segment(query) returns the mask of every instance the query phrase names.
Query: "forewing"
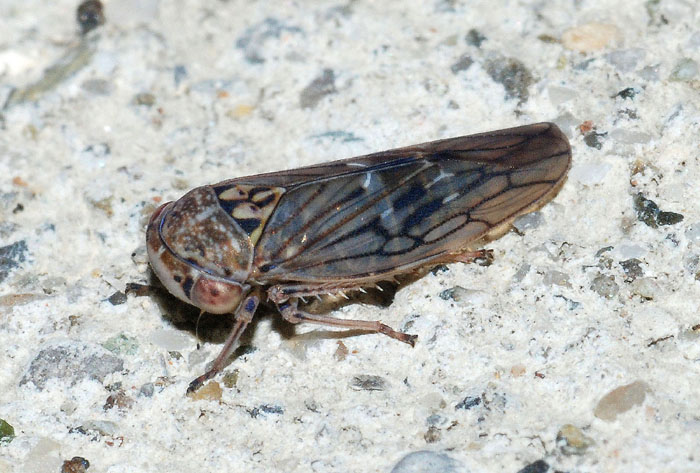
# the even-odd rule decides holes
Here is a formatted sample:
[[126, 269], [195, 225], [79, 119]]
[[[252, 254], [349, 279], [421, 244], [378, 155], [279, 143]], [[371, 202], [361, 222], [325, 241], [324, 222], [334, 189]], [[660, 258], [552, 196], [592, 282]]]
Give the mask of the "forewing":
[[426, 265], [468, 249], [470, 244], [518, 216], [543, 204], [554, 195], [563, 182], [572, 158], [568, 141], [555, 125], [544, 123], [506, 130], [438, 141], [292, 171], [243, 178], [246, 183], [282, 186], [285, 191], [267, 222], [256, 247], [253, 277], [259, 281], [303, 281], [326, 282], [374, 279]]

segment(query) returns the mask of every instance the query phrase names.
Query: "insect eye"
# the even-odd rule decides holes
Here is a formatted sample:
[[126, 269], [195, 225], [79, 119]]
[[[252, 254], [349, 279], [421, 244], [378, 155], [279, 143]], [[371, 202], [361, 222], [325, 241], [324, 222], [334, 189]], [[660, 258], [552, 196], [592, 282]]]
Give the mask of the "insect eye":
[[237, 283], [212, 279], [203, 274], [199, 278], [191, 290], [190, 297], [192, 303], [204, 311], [212, 313], [226, 313], [234, 311], [239, 304], [243, 289], [241, 285]]

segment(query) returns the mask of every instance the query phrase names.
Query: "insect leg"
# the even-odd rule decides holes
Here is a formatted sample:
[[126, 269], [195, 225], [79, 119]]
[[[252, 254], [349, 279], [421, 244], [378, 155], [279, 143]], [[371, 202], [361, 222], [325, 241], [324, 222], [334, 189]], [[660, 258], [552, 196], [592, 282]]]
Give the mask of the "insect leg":
[[193, 380], [188, 387], [187, 393], [192, 393], [199, 389], [204, 382], [212, 378], [223, 368], [225, 363], [234, 350], [240, 337], [252, 319], [260, 300], [259, 290], [255, 290], [248, 295], [238, 307], [234, 315], [234, 326], [219, 354], [212, 364], [211, 368], [202, 375]]
[[493, 250], [489, 249], [479, 249], [481, 250], [469, 251], [465, 251], [459, 254], [454, 256], [450, 261], [461, 262], [467, 264], [472, 263], [476, 263], [481, 266], [489, 266], [493, 262], [494, 258]]
[[378, 321], [371, 321], [340, 319], [324, 315], [311, 314], [298, 309], [296, 300], [292, 299], [285, 302], [276, 304], [279, 311], [283, 318], [289, 322], [295, 324], [305, 322], [336, 327], [348, 328], [380, 333], [408, 344], [414, 347], [417, 336], [397, 331], [386, 325]]

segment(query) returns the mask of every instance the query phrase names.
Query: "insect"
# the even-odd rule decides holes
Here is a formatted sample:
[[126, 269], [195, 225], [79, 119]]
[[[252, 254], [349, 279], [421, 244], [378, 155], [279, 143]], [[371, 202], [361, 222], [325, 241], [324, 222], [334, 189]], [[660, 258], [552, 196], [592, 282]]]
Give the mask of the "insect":
[[195, 390], [221, 370], [262, 301], [266, 299], [275, 305], [283, 318], [292, 323], [306, 322], [380, 333], [413, 346], [416, 336], [397, 331], [378, 321], [350, 320], [308, 313], [297, 307], [303, 297], [358, 290], [400, 275], [415, 272], [443, 263], [469, 262], [485, 254], [472, 249], [475, 245], [502, 235], [517, 216], [535, 210], [551, 200], [562, 186], [571, 163], [571, 149], [566, 136], [552, 123], [539, 123], [515, 128], [441, 140], [303, 168], [237, 178], [195, 188], [178, 200], [161, 205], [152, 215], [147, 230], [147, 247], [152, 268], [167, 289], [178, 298], [212, 314], [232, 314], [235, 325], [210, 369], [190, 383], [188, 393]]

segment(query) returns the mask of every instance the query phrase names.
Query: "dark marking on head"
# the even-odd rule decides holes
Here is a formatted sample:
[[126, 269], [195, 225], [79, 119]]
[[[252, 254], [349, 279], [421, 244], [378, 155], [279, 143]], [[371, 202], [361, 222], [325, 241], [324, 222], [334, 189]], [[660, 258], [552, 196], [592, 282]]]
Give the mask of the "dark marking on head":
[[246, 233], [250, 234], [258, 228], [261, 223], [261, 219], [250, 218], [248, 219], [235, 219], [236, 223], [238, 223], [241, 227]]
[[192, 278], [188, 276], [182, 284], [182, 288], [184, 293], [189, 300], [192, 287], [194, 284], [194, 282]]
[[180, 283], [182, 281], [182, 277], [181, 276], [176, 274], [176, 275], [173, 276], [173, 279], [176, 281], [174, 282]]
[[219, 199], [219, 203], [221, 207], [228, 215], [232, 214], [233, 210], [240, 202], [241, 201], [235, 200], [229, 200]]

